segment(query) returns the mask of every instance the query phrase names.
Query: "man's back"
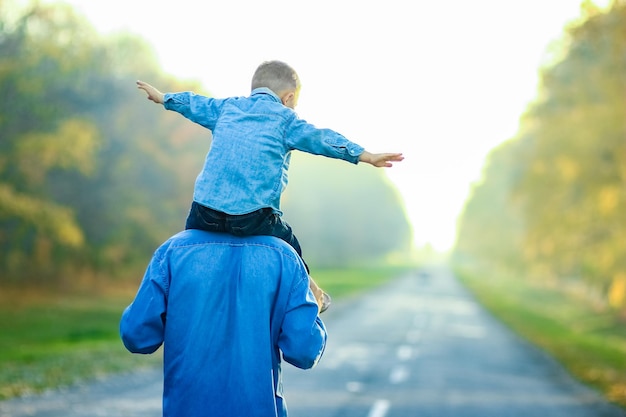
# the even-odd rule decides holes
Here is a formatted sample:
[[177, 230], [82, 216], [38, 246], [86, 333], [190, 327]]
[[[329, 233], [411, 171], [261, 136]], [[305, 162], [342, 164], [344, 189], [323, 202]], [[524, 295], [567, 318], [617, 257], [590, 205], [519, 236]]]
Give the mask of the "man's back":
[[135, 300], [124, 313], [121, 324], [122, 339], [130, 352], [151, 353], [164, 343], [164, 416], [249, 416], [286, 415], [282, 398], [280, 368], [280, 348], [286, 361], [301, 368], [310, 368], [319, 360], [325, 346], [326, 334], [323, 324], [317, 315], [318, 307], [308, 288], [308, 278], [303, 264], [293, 249], [277, 238], [262, 236], [242, 238], [187, 229], [169, 240], [156, 251]]

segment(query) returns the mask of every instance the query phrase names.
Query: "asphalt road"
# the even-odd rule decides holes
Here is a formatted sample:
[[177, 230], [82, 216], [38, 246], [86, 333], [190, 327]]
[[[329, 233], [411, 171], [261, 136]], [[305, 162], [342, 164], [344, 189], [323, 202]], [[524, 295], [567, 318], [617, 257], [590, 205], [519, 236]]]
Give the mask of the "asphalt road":
[[[596, 393], [575, 381], [550, 357], [517, 337], [479, 306], [444, 268], [426, 274], [407, 275], [376, 291], [338, 303], [323, 315], [329, 331], [329, 340], [325, 354], [316, 369], [305, 371], [284, 365], [284, 390], [291, 417], [447, 417], [611, 417], [626, 416], [626, 411], [609, 404]], [[159, 370], [149, 370], [127, 375], [119, 375], [86, 385], [0, 403], [0, 417], [36, 416], [41, 417], [156, 417], [160, 415], [161, 374]]]

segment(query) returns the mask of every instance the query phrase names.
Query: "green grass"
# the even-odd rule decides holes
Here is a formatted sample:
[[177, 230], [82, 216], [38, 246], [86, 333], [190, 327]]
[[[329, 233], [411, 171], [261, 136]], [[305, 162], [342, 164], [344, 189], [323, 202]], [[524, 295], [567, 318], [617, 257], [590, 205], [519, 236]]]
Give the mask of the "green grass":
[[600, 308], [583, 299], [567, 294], [558, 287], [549, 287], [518, 279], [481, 277], [465, 273], [459, 273], [461, 280], [475, 295], [480, 302], [516, 332], [533, 343], [539, 346], [558, 360], [576, 377], [583, 382], [598, 389], [610, 400], [622, 406], [626, 406], [626, 323], [613, 312], [604, 308]]
[[120, 315], [130, 300], [117, 297], [73, 297], [11, 303], [4, 298], [0, 308], [0, 315], [3, 319], [0, 323], [0, 400], [29, 393], [36, 393], [48, 388], [68, 385], [83, 380], [142, 366], [152, 366], [159, 363], [160, 355], [149, 357], [132, 355], [125, 350], [119, 338], [118, 328]]
[[[161, 355], [133, 355], [126, 351], [119, 338], [118, 327], [121, 314], [134, 295], [134, 287], [125, 295], [107, 296], [79, 295], [54, 297], [26, 292], [0, 290], [0, 391], [0, 400], [29, 393], [36, 393], [49, 388], [59, 387], [105, 375], [144, 366], [157, 366], [161, 360]], [[346, 270], [315, 270], [315, 280], [337, 300], [343, 297], [381, 284], [408, 269], [407, 267], [380, 267]]]
[[319, 269], [313, 268], [311, 272], [312, 276], [320, 287], [335, 299], [348, 295], [353, 295], [380, 285], [412, 268], [405, 266], [381, 266], [379, 267], [368, 267], [345, 269]]

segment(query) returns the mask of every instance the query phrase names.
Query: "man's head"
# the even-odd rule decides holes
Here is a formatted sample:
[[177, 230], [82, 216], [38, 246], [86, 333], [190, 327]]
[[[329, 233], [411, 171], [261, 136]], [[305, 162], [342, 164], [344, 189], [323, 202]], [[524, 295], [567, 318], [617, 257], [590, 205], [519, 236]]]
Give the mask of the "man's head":
[[298, 100], [301, 85], [299, 78], [294, 69], [284, 62], [274, 60], [263, 62], [256, 70], [253, 76], [251, 86], [251, 90], [263, 87], [268, 88], [278, 95], [284, 105], [292, 109], [296, 107]]

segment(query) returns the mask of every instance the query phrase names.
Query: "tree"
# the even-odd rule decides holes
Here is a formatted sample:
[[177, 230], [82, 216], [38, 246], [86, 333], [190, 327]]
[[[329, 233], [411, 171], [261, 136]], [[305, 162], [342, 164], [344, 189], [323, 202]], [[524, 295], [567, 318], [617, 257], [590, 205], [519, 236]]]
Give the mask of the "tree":
[[570, 29], [569, 47], [563, 60], [543, 72], [542, 83], [543, 95], [526, 116], [523, 123], [534, 137], [533, 148], [521, 162], [530, 168], [515, 192], [523, 202], [524, 215], [528, 228], [525, 242], [527, 263], [549, 265], [549, 274], [563, 278], [581, 279], [604, 291], [618, 270], [625, 271], [626, 264], [621, 261], [626, 239], [626, 218], [623, 214], [626, 207], [626, 178], [623, 167], [626, 162], [626, 124], [625, 120], [626, 60], [622, 52], [626, 47], [626, 6], [617, 4], [607, 13], [594, 13], [581, 24]]
[[99, 139], [96, 131], [90, 123], [77, 116], [72, 105], [66, 100], [61, 99], [76, 91], [72, 81], [81, 67], [74, 64], [78, 58], [85, 59], [88, 52], [85, 43], [78, 42], [70, 48], [66, 48], [72, 39], [77, 38], [86, 42], [90, 35], [88, 28], [77, 24], [68, 8], [50, 8], [35, 6], [14, 20], [7, 20], [6, 2], [1, 10], [0, 37], [0, 85], [4, 98], [0, 104], [0, 203], [0, 222], [4, 231], [0, 236], [0, 245], [6, 255], [2, 266], [13, 272], [22, 268], [28, 257], [33, 256], [44, 267], [51, 263], [51, 249], [57, 245], [70, 248], [80, 248], [84, 243], [84, 235], [72, 209], [49, 198], [46, 187], [46, 177], [50, 171], [76, 171], [86, 176], [90, 171]]
[[[610, 10], [604, 13], [584, 4], [586, 16], [579, 23], [570, 27], [564, 52], [559, 59], [543, 70], [540, 95], [523, 118], [518, 136], [491, 154], [492, 163], [501, 158], [506, 162], [496, 171], [490, 166], [486, 171], [483, 185], [478, 188], [468, 203], [460, 224], [457, 255], [469, 254], [473, 257], [493, 263], [523, 265], [525, 274], [536, 279], [554, 279], [584, 283], [594, 290], [612, 298], [614, 304], [624, 305], [626, 282], [626, 215], [626, 118], [626, 70], [626, 31], [626, 2], [615, 2]], [[519, 234], [509, 235], [505, 244], [499, 236], [489, 234], [478, 235], [479, 224], [487, 224], [488, 219], [503, 228], [511, 224], [522, 225]], [[509, 254], [518, 254], [512, 259], [497, 249], [498, 241], [512, 248]], [[498, 209], [487, 209], [488, 202], [494, 203]], [[480, 243], [471, 243], [477, 236]]]
[[190, 187], [195, 175], [193, 163], [182, 168], [177, 164], [193, 155], [197, 167], [201, 160], [199, 149], [206, 150], [209, 142], [199, 140], [183, 149], [177, 144], [187, 136], [208, 137], [172, 116], [150, 109], [133, 85], [140, 68], [142, 74], [178, 87], [182, 85], [161, 75], [153, 53], [142, 40], [123, 35], [105, 39], [98, 37], [91, 26], [66, 6], [33, 4], [10, 18], [6, 8], [0, 9], [0, 84], [5, 98], [0, 104], [0, 219], [3, 232], [0, 236], [0, 244], [6, 256], [0, 258], [0, 266], [6, 271], [1, 280], [53, 279], [69, 267], [108, 268], [128, 265], [148, 255], [161, 240], [181, 227], [183, 218], [191, 195]]
[[527, 144], [525, 140], [512, 140], [502, 144], [490, 153], [480, 181], [473, 185], [471, 193], [459, 218], [457, 226], [457, 237], [453, 253], [453, 260], [457, 263], [470, 264], [474, 267], [500, 274], [513, 275], [523, 267], [520, 256], [520, 249], [525, 230], [524, 222], [519, 205], [513, 198], [510, 192], [524, 174], [523, 168], [517, 161]]

